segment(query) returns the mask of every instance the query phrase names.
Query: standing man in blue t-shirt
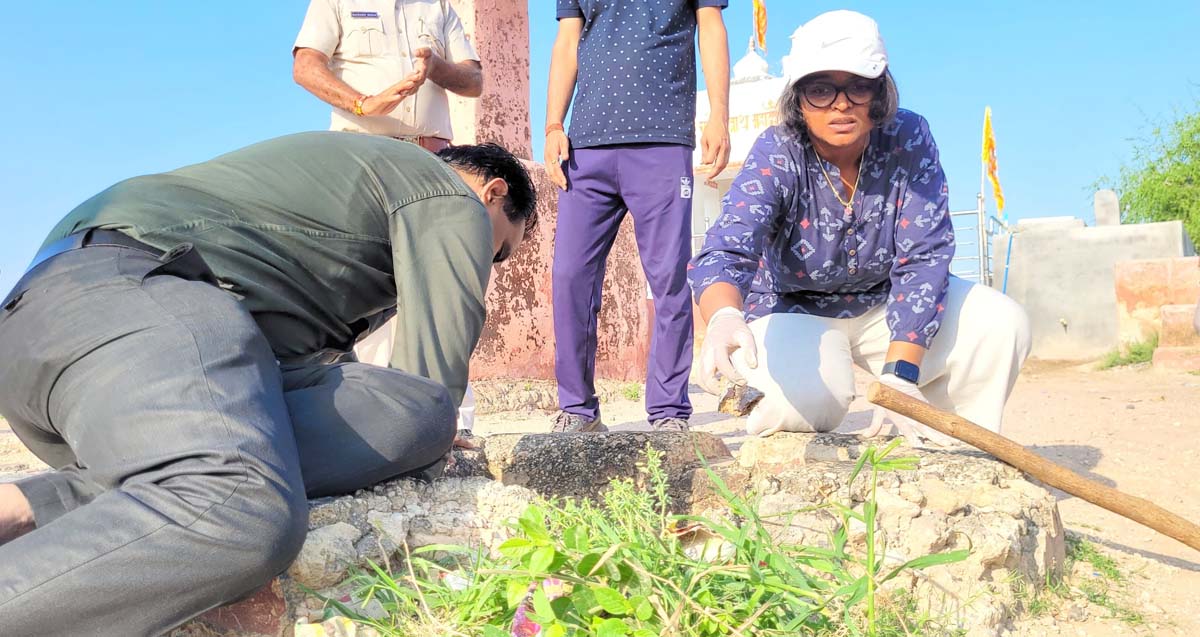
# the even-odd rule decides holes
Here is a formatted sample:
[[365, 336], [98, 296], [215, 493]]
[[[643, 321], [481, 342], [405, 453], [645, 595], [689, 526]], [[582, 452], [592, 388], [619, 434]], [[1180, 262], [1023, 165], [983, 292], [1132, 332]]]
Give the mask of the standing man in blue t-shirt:
[[[689, 260], [696, 86], [695, 43], [697, 35], [712, 115], [701, 137], [702, 160], [714, 178], [727, 165], [730, 147], [728, 129], [729, 60], [726, 32], [721, 13], [728, 0], [557, 0], [558, 33], [552, 56], [548, 93], [545, 159], [550, 178], [561, 188], [553, 265], [553, 309], [560, 410], [553, 427], [555, 432], [604, 431], [594, 386], [597, 325], [605, 263], [626, 211], [633, 213], [639, 254], [654, 297], [656, 317], [649, 358], [646, 398], [648, 417], [655, 430], [687, 430], [692, 409], [687, 390], [693, 354], [693, 317], [685, 266]], [[575, 92], [569, 139], [562, 125]]]

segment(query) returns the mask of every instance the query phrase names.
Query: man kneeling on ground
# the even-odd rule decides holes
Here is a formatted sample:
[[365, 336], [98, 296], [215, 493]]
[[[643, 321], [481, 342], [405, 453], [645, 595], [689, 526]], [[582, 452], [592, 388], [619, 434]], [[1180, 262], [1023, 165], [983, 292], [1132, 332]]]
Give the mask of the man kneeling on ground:
[[[0, 307], [0, 410], [22, 442], [56, 470], [0, 487], [0, 624], [11, 634], [155, 636], [202, 612], [256, 589], [291, 564], [307, 529], [307, 498], [346, 493], [386, 479], [438, 466], [455, 438], [455, 414], [468, 378], [468, 363], [485, 319], [484, 297], [492, 264], [510, 257], [536, 222], [534, 189], [525, 168], [509, 153], [496, 145], [450, 147], [435, 156], [414, 145], [379, 137], [321, 131], [273, 139], [188, 168], [123, 181], [78, 206], [56, 227], [22, 279]], [[397, 312], [399, 319], [391, 369], [345, 361], [356, 340]]]

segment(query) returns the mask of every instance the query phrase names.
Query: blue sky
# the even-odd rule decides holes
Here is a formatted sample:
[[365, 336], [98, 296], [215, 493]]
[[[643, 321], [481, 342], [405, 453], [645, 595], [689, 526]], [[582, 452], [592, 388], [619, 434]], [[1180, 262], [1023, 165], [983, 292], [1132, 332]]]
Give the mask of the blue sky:
[[[14, 283], [48, 230], [76, 204], [122, 178], [176, 168], [268, 137], [327, 126], [327, 107], [292, 83], [290, 49], [307, 4], [303, 0], [243, 2], [170, 2], [143, 0], [105, 3], [65, 0], [54, 3], [10, 3], [4, 8], [8, 32], [0, 47], [6, 98], [0, 99], [0, 224], [0, 295]], [[993, 106], [1002, 179], [1011, 216], [1091, 215], [1090, 185], [1131, 158], [1131, 143], [1180, 110], [1194, 110], [1200, 102], [1200, 39], [1193, 33], [1200, 20], [1200, 2], [1185, 0], [1150, 2], [1041, 1], [912, 3], [769, 0], [768, 57], [776, 74], [795, 26], [825, 10], [851, 7], [879, 21], [900, 88], [902, 106], [927, 116], [941, 148], [954, 208], [972, 207], [978, 186], [980, 128], [984, 105]], [[531, 21], [533, 129], [540, 132], [544, 123], [545, 82], [555, 26], [551, 0], [536, 0]], [[750, 0], [732, 0], [726, 15], [734, 61], [743, 54], [750, 32]], [[535, 156], [541, 157], [541, 139], [535, 139]]]

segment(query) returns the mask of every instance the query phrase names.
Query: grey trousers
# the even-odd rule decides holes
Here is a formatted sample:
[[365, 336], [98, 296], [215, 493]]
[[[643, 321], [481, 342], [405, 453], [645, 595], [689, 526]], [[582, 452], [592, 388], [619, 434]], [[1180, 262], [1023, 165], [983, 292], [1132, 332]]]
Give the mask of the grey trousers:
[[455, 410], [444, 387], [399, 371], [358, 364], [280, 368], [259, 326], [234, 297], [218, 288], [175, 271], [175, 263], [132, 248], [95, 246], [64, 253], [40, 265], [23, 279], [0, 314], [0, 410], [19, 439], [56, 470], [16, 483], [34, 507], [36, 529], [0, 547], [0, 633], [18, 635], [156, 636], [206, 610], [255, 590], [288, 566], [301, 546], [307, 529], [307, 496], [344, 493], [436, 463], [453, 443]]

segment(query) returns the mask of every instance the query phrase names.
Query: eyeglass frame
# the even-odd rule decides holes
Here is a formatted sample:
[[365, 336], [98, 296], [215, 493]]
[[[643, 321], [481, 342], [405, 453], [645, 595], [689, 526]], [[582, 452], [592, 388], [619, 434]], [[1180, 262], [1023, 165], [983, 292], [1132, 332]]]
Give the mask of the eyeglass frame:
[[[863, 78], [859, 77], [841, 85], [837, 84], [825, 79], [814, 80], [798, 84], [796, 88], [805, 102], [811, 107], [817, 109], [824, 109], [829, 108], [837, 102], [839, 95], [844, 95], [849, 103], [856, 106], [868, 105], [878, 96], [883, 84], [879, 78]], [[834, 89], [833, 96], [827, 104], [819, 105], [812, 100], [807, 93], [807, 88], [820, 84], [824, 84]], [[849, 89], [850, 85], [862, 81], [869, 82], [872, 88], [871, 95], [863, 102], [858, 102], [850, 96]]]

